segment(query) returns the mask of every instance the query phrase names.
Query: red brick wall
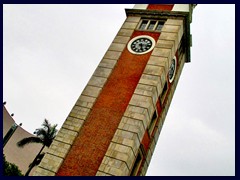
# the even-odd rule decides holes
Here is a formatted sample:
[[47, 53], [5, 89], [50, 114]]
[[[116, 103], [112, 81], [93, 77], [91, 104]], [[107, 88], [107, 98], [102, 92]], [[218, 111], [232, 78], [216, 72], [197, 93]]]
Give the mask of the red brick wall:
[[141, 142], [141, 143], [143, 146], [146, 153], [148, 151], [151, 140], [149, 136], [148, 130], [145, 131], [142, 141]]
[[[56, 175], [59, 176], [93, 176], [95, 175], [104, 156], [114, 134], [128, 105], [131, 98], [145, 67], [150, 56], [151, 52], [140, 56], [132, 54], [125, 48], [114, 69], [96, 101], [89, 115], [73, 145]], [[160, 34], [159, 33], [135, 31], [132, 37], [135, 37], [139, 35], [149, 35], [157, 41]]]
[[171, 11], [174, 5], [175, 4], [149, 4], [147, 8], [147, 9], [152, 10], [166, 10]]

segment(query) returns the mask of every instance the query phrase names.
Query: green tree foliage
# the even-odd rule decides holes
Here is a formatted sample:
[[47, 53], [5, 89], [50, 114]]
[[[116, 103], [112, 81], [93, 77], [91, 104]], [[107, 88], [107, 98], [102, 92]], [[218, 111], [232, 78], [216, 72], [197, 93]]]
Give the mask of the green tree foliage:
[[21, 170], [19, 170], [18, 166], [14, 165], [16, 164], [10, 163], [7, 161], [6, 160], [4, 153], [3, 155], [3, 166], [4, 170], [3, 175], [6, 176], [23, 176], [23, 173], [22, 175]]
[[52, 126], [46, 118], [42, 124], [42, 128], [39, 128], [35, 130], [34, 134], [36, 134], [36, 136], [24, 138], [17, 143], [17, 144], [19, 147], [23, 147], [28, 144], [31, 143], [40, 143], [44, 146], [45, 146], [49, 147], [51, 144], [56, 135], [57, 131], [56, 126], [57, 128], [57, 124], [53, 125]]

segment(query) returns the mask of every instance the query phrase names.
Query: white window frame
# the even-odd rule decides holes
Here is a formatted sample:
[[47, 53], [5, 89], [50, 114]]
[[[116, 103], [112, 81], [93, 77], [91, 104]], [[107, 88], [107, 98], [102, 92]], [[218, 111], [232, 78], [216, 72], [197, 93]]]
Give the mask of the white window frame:
[[[148, 31], [161, 32], [162, 28], [161, 30], [156, 30], [156, 28], [159, 23], [163, 23], [164, 26], [164, 21], [162, 20], [148, 19], [141, 19], [141, 20], [137, 27], [137, 30]], [[156, 21], [156, 22], [153, 29], [148, 29], [149, 26], [151, 21]], [[141, 25], [142, 25], [143, 21], [148, 21], [144, 29], [140, 29]]]

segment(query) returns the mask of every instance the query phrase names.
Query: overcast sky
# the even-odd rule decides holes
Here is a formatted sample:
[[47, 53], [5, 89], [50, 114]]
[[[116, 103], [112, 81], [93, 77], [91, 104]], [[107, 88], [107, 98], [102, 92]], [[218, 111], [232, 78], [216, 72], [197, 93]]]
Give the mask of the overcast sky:
[[[91, 76], [124, 21], [126, 17], [124, 9], [134, 7], [130, 4], [111, 5], [9, 5], [3, 4], [3, 101], [7, 102], [6, 107], [10, 113], [14, 113], [16, 123], [23, 123], [22, 127], [32, 133], [35, 129], [40, 127], [45, 117], [53, 124], [57, 123], [60, 128]], [[200, 4], [194, 9], [191, 30], [193, 38], [193, 45], [191, 49], [191, 62], [185, 65], [176, 90], [148, 170], [147, 175], [173, 176], [190, 175], [235, 175], [235, 5], [206, 5]]]

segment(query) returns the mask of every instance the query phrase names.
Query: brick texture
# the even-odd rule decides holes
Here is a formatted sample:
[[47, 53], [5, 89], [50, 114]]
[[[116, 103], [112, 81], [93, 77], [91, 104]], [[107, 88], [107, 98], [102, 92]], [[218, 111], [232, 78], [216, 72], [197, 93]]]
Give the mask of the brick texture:
[[171, 11], [174, 5], [175, 4], [167, 4], [169, 5], [165, 4], [149, 4], [147, 8], [149, 10], [163, 10], [161, 11], [167, 10]]
[[[65, 160], [57, 173], [58, 176], [77, 176], [81, 175], [84, 176], [88, 175], [92, 176], [96, 174], [102, 160], [117, 128], [126, 109], [145, 67], [150, 56], [150, 53], [139, 56], [133, 55], [125, 48], [109, 78], [98, 97], [88, 117], [82, 127]], [[145, 32], [144, 35], [149, 35], [157, 41], [160, 33]], [[133, 37], [144, 34], [141, 32], [136, 32], [133, 33]], [[115, 56], [113, 52], [112, 55]]]

